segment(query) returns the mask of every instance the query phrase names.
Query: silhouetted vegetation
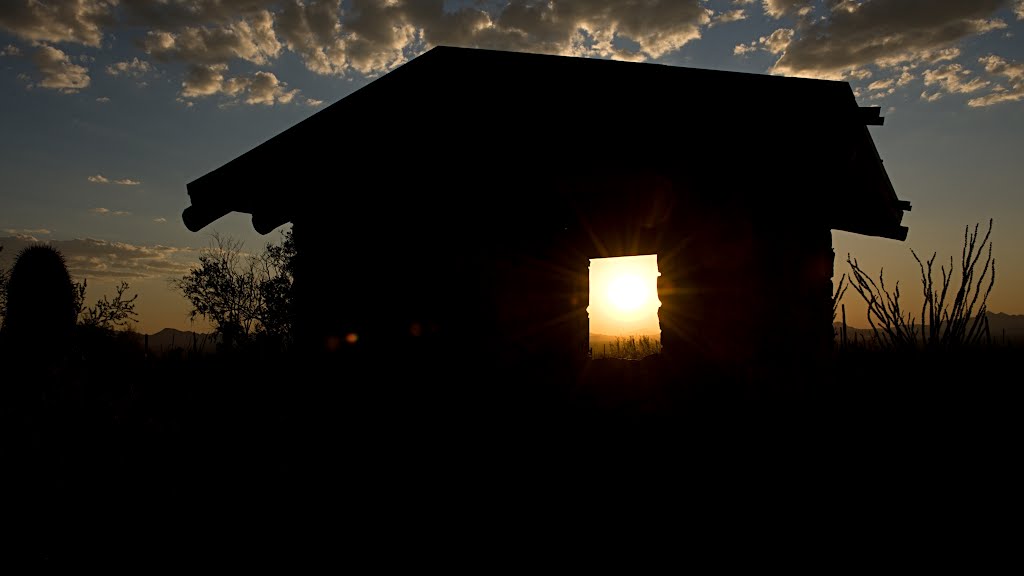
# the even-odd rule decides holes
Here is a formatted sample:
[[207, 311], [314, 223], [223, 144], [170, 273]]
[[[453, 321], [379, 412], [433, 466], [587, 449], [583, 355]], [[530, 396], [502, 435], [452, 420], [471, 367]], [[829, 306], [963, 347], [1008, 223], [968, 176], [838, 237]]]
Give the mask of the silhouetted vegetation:
[[639, 360], [661, 352], [659, 339], [646, 335], [638, 336], [632, 335], [627, 337], [617, 337], [609, 344], [604, 344], [599, 348], [592, 351], [592, 357], [597, 358]]
[[[87, 326], [110, 330], [115, 330], [119, 328], [126, 328], [133, 322], [137, 322], [137, 314], [134, 310], [137, 293], [128, 299], [125, 295], [129, 287], [128, 282], [122, 281], [116, 289], [116, 294], [113, 299], [108, 299], [107, 295], [102, 296], [94, 306], [84, 309], [80, 315], [80, 324]], [[83, 280], [82, 287], [84, 292], [85, 284]]]
[[[581, 373], [524, 371], [518, 366], [492, 366], [490, 371], [464, 370], [470, 358], [432, 354], [386, 362], [333, 358], [312, 363], [288, 349], [238, 345], [228, 354], [194, 354], [194, 339], [174, 343], [175, 353], [145, 355], [131, 331], [136, 299], [124, 282], [115, 293], [80, 309], [74, 353], [64, 362], [14, 361], [21, 352], [0, 341], [4, 397], [0, 404], [11, 469], [22, 496], [54, 507], [75, 502], [100, 502], [105, 507], [136, 507], [166, 522], [190, 521], [225, 502], [266, 511], [277, 504], [323, 510], [326, 496], [351, 483], [356, 468], [404, 479], [395, 469], [422, 461], [436, 475], [481, 470], [492, 456], [500, 470], [550, 471], [590, 456], [601, 464], [642, 447], [661, 459], [681, 449], [690, 463], [695, 450], [733, 455], [761, 441], [767, 446], [788, 428], [801, 430], [777, 446], [807, 446], [815, 466], [851, 442], [873, 458], [905, 458], [900, 439], [922, 429], [933, 442], [914, 436], [914, 455], [930, 447], [946, 457], [960, 445], [944, 441], [945, 419], [957, 420], [957, 441], [977, 451], [1012, 437], [987, 431], [1003, 412], [1018, 404], [1016, 387], [1003, 384], [998, 375], [1016, 365], [1019, 356], [1009, 347], [910, 350], [894, 346], [852, 346], [835, 354], [811, 386], [790, 388], [785, 376], [766, 379], [745, 367], [676, 363], [661, 353], [657, 336], [621, 337], [599, 350]], [[933, 307], [950, 311], [941, 318], [959, 318], [956, 309], [982, 311], [992, 280], [977, 252], [988, 239], [968, 237], [964, 262], [978, 268], [959, 308], [948, 270], [936, 284]], [[235, 249], [243, 279], [256, 286], [263, 303], [289, 301], [291, 248], [284, 243], [266, 248], [275, 269], [251, 270], [251, 256]], [[288, 330], [287, 306], [276, 323], [266, 310], [254, 318], [250, 341], [269, 326]], [[77, 558], [78, 550], [54, 538], [37, 544], [49, 556]], [[83, 300], [85, 285], [57, 275], [65, 299]], [[45, 349], [54, 344], [49, 336], [41, 334], [28, 345]], [[376, 477], [368, 472], [358, 494], [372, 493]], [[38, 390], [12, 401], [14, 385]], [[345, 468], [330, 459], [344, 445]], [[30, 300], [30, 322], [43, 305]], [[222, 255], [207, 266], [223, 266], [232, 256]], [[846, 283], [842, 278], [833, 301], [840, 301]], [[174, 553], [199, 555], [194, 548]]]
[[210, 321], [224, 346], [228, 349], [242, 347], [255, 341], [261, 341], [285, 348], [291, 340], [293, 261], [295, 254], [294, 242], [290, 231], [285, 232], [280, 245], [267, 244], [262, 252], [255, 254], [244, 254], [242, 242], [213, 233], [210, 246], [202, 251], [199, 258], [199, 266], [173, 284], [192, 305], [191, 317], [201, 316]]
[[[6, 311], [7, 291], [7, 285], [9, 273], [4, 267], [0, 266], [0, 326], [2, 326]], [[0, 244], [0, 253], [2, 253], [4, 247]]]
[[17, 255], [6, 282], [6, 304], [2, 329], [8, 342], [17, 342], [23, 348], [34, 342], [36, 346], [47, 341], [56, 348], [58, 342], [67, 342], [71, 336], [77, 317], [76, 291], [62, 255], [58, 250], [50, 246], [40, 244], [25, 248]]
[[[879, 274], [877, 282], [860, 267], [856, 259], [848, 256], [847, 260], [852, 272], [852, 285], [868, 306], [867, 317], [877, 345], [887, 348], [915, 349], [922, 346], [929, 349], [948, 349], [981, 344], [989, 340], [986, 300], [993, 289], [996, 277], [996, 263], [992, 256], [991, 234], [993, 223], [991, 219], [986, 233], [979, 244], [979, 225], [975, 225], [973, 232], [966, 226], [959, 272], [959, 286], [954, 293], [949, 292], [955, 272], [954, 262], [951, 256], [948, 271], [945, 265], [940, 267], [941, 279], [936, 283], [933, 273], [937, 252], [925, 264], [912, 249], [911, 251], [920, 269], [923, 299], [920, 319], [902, 308], [900, 287], [898, 281], [891, 291], [886, 287], [883, 269]], [[985, 259], [979, 271], [978, 265], [984, 255]]]

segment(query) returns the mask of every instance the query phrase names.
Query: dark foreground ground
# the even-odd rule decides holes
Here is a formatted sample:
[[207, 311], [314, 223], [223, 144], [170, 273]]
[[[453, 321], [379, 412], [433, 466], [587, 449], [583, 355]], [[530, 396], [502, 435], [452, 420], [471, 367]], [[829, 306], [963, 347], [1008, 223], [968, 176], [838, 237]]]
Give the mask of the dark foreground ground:
[[768, 506], [772, 520], [803, 518], [805, 525], [828, 532], [836, 522], [850, 531], [864, 519], [882, 539], [928, 530], [950, 537], [973, 525], [975, 535], [994, 525], [982, 517], [1016, 514], [1021, 430], [1020, 357], [1016, 349], [992, 348], [951, 354], [898, 354], [864, 350], [847, 351], [819, 366], [763, 371], [727, 366], [675, 366], [660, 356], [640, 361], [598, 360], [573, 371], [511, 366], [483, 368], [460, 359], [397, 357], [322, 361], [262, 354], [152, 359], [122, 352], [54, 364], [24, 358], [4, 360], [3, 463], [8, 559], [37, 565], [92, 562], [152, 568], [217, 557], [235, 566], [272, 559], [343, 558], [343, 553], [420, 545], [441, 556], [507, 529], [522, 535], [551, 530], [550, 515], [561, 515], [574, 526], [598, 523], [620, 512], [638, 513], [672, 523], [705, 515], [727, 523], [741, 522]]

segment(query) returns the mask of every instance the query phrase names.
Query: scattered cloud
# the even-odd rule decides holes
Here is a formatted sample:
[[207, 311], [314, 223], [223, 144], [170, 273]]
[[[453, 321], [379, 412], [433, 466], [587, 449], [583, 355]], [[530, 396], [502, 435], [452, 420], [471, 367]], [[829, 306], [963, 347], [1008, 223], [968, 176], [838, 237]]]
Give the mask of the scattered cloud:
[[967, 104], [971, 107], [985, 107], [1008, 102], [1016, 102], [1024, 100], [1024, 84], [1018, 84], [1009, 89], [1000, 85], [995, 87], [991, 93], [969, 100]]
[[225, 63], [237, 58], [263, 66], [278, 56], [282, 48], [274, 31], [273, 16], [268, 10], [262, 10], [254, 15], [222, 26], [208, 26], [186, 27], [177, 33], [159, 30], [151, 30], [142, 43], [143, 49], [155, 58], [164, 61], [176, 59], [199, 64], [212, 64]]
[[749, 44], [740, 44], [735, 46], [733, 53], [738, 56], [742, 56], [750, 53], [755, 52], [759, 49], [756, 41]]
[[1018, 82], [1024, 80], [1024, 63], [1015, 63], [1006, 61], [1004, 58], [991, 54], [981, 58], [978, 61], [985, 66], [985, 70], [990, 74], [1004, 76], [1012, 82]]
[[[714, 3], [703, 0], [647, 0], [638, 3], [613, 0], [523, 0], [446, 2], [437, 0], [172, 0], [14, 0], [0, 5], [0, 28], [31, 45], [32, 58], [43, 79], [28, 85], [75, 93], [89, 86], [89, 54], [66, 55], [67, 44], [97, 48], [108, 45], [116, 26], [143, 30], [137, 45], [149, 58], [134, 57], [105, 66], [107, 75], [140, 78], [154, 71], [153, 62], [176, 61], [186, 64], [178, 99], [188, 107], [201, 97], [220, 96], [219, 105], [298, 103], [318, 107], [323, 101], [305, 97], [266, 69], [289, 50], [310, 70], [321, 75], [379, 75], [439, 44], [639, 61], [660, 58], [699, 38], [709, 26], [748, 19], [759, 10], [779, 26], [756, 40], [737, 45], [733, 54], [768, 53], [776, 57], [770, 71], [777, 74], [855, 80], [873, 76], [874, 94], [900, 88], [899, 77], [908, 65], [912, 76], [920, 77], [922, 70], [940, 71], [939, 62], [955, 63], [960, 56], [959, 45], [965, 39], [1008, 27], [1004, 19], [1024, 20], [1024, 0], [736, 0]], [[238, 60], [265, 70], [231, 75]], [[17, 55], [21, 50], [12, 43], [0, 50], [0, 55]], [[941, 80], [929, 88], [949, 92]]]
[[310, 98], [306, 98], [303, 103], [308, 106], [313, 107], [318, 107], [325, 103], [323, 100], [314, 99]]
[[892, 78], [884, 80], [879, 80], [872, 83], [868, 86], [868, 90], [871, 91], [887, 90], [893, 87], [896, 81]]
[[[64, 256], [71, 274], [77, 278], [119, 278], [130, 279], [175, 277], [186, 274], [196, 262], [198, 251], [190, 248], [180, 248], [157, 245], [147, 246], [85, 238], [69, 240], [51, 240], [46, 242], [61, 251]], [[0, 244], [6, 246], [2, 255], [16, 254], [23, 248], [39, 241], [36, 237], [23, 234], [13, 234], [9, 237], [0, 238]]]
[[248, 94], [245, 100], [246, 104], [257, 104], [272, 105], [276, 103], [286, 104], [291, 102], [295, 95], [299, 92], [297, 89], [287, 90], [285, 83], [279, 81], [273, 73], [267, 72], [256, 72], [250, 79], [248, 90]]
[[812, 10], [813, 0], [763, 0], [762, 4], [765, 14], [776, 19], [782, 18], [784, 16], [795, 14], [802, 16], [809, 14]]
[[352, 10], [340, 11], [338, 0], [309, 0], [287, 3], [277, 18], [277, 28], [287, 48], [301, 56], [309, 69], [320, 74], [342, 74], [353, 71], [369, 75], [385, 72], [418, 52], [439, 44], [634, 60], [657, 58], [701, 37], [701, 28], [710, 25], [713, 13], [699, 0], [648, 0], [641, 9], [634, 4], [607, 0], [565, 0], [542, 3], [517, 0], [501, 3], [467, 3], [455, 8], [442, 2], [378, 2], [354, 1]]
[[747, 15], [744, 9], [733, 9], [715, 15], [712, 18], [709, 26], [734, 22], [747, 19]]
[[962, 94], [973, 93], [986, 87], [991, 83], [977, 77], [973, 77], [971, 72], [965, 69], [959, 64], [954, 63], [942, 66], [938, 68], [924, 71], [923, 77], [925, 85], [937, 89], [934, 93], [922, 93], [922, 99], [931, 102], [939, 99], [945, 94]]
[[0, 29], [5, 29], [17, 37], [34, 42], [58, 42], [75, 43], [93, 47], [100, 47], [103, 37], [101, 26], [112, 21], [112, 9], [118, 4], [117, 0], [59, 0], [44, 2], [36, 0], [6, 0], [0, 4]]
[[181, 97], [186, 98], [195, 98], [209, 96], [220, 93], [229, 96], [234, 96], [245, 90], [244, 82], [237, 78], [225, 78], [224, 74], [229, 69], [225, 63], [206, 66], [202, 65], [191, 67], [182, 84]]
[[[262, 67], [272, 64], [285, 50], [297, 54], [311, 72], [328, 75], [376, 75], [387, 71], [435, 45], [440, 44], [631, 60], [657, 59], [701, 37], [702, 30], [713, 24], [747, 19], [750, 10], [738, 7], [714, 13], [704, 0], [646, 0], [639, 6], [614, 0], [584, 0], [481, 2], [458, 2], [395, 0], [304, 0], [110, 0], [17, 0], [0, 6], [0, 27], [21, 38], [45, 47], [37, 58], [45, 79], [38, 85], [73, 92], [89, 86], [88, 71], [48, 43], [102, 47], [114, 26], [128, 26], [146, 31], [137, 44], [153, 61], [184, 61], [187, 70], [179, 98], [184, 101], [220, 93], [234, 102], [265, 105], [295, 101], [298, 92], [267, 71], [232, 77], [225, 73], [236, 59]], [[139, 77], [153, 70], [151, 63], [137, 57], [104, 67], [108, 75]], [[91, 61], [91, 55], [79, 54], [76, 62]], [[751, 6], [754, 1], [740, 0], [736, 6]], [[770, 2], [777, 7], [790, 2]]]
[[1010, 84], [1009, 88], [998, 83], [991, 92], [968, 101], [969, 107], [985, 107], [1007, 102], [1014, 102], [1024, 100], [1024, 63], [1011, 62], [999, 56], [990, 54], [979, 59], [979, 63], [983, 64], [987, 73], [994, 76], [1003, 76]]
[[144, 60], [140, 60], [136, 57], [129, 61], [116, 62], [106, 67], [107, 74], [114, 76], [124, 75], [139, 78], [152, 71], [153, 67], [150, 63]]
[[785, 28], [774, 30], [769, 36], [763, 36], [758, 39], [747, 44], [743, 44], [737, 45], [734, 49], [734, 55], [742, 55], [757, 51], [765, 51], [774, 54], [778, 54], [783, 53], [792, 41], [796, 30]]
[[106, 103], [110, 102], [110, 98], [108, 97], [98, 97], [97, 99], [96, 97], [96, 102], [101, 103]]
[[33, 85], [45, 88], [54, 89], [64, 93], [75, 93], [89, 86], [91, 80], [85, 67], [72, 63], [67, 54], [56, 48], [46, 45], [41, 45], [33, 55], [32, 61], [43, 78]]
[[[97, 175], [88, 176], [87, 179], [90, 182], [102, 184], [113, 184], [131, 186], [136, 186], [141, 184], [141, 181], [129, 178], [126, 178], [111, 180], [101, 174], [95, 174]], [[97, 99], [97, 101], [109, 101], [109, 98], [104, 99]]]
[[868, 2], [833, 2], [828, 15], [802, 22], [772, 68], [771, 72], [798, 76], [838, 78], [851, 70], [867, 66], [892, 67], [908, 63], [923, 63], [953, 56], [956, 43], [966, 38], [1005, 28], [1005, 22], [992, 16], [1006, 5], [1007, 0], [974, 0], [967, 2], [960, 0], [872, 0]]
[[89, 210], [89, 212], [100, 215], [125, 216], [131, 215], [131, 212], [119, 210], [117, 211], [113, 211], [107, 208], [103, 207], [97, 207]]
[[51, 235], [51, 230], [43, 228], [37, 229], [7, 229], [6, 232], [10, 234], [14, 234], [31, 235], [31, 236], [38, 235]]
[[[0, 238], [0, 246], [11, 246], [12, 244], [11, 240], [29, 243], [36, 243], [41, 241], [37, 237], [14, 230], [7, 230], [7, 233], [12, 235], [7, 238]], [[10, 258], [10, 254], [14, 254], [21, 249], [7, 250], [0, 252], [0, 262]]]
[[167, 221], [167, 219], [163, 217], [153, 218], [153, 222], [158, 223], [166, 223]]
[[260, 104], [267, 105], [291, 103], [299, 93], [298, 89], [288, 89], [286, 83], [280, 81], [273, 73], [260, 71], [251, 75], [231, 77], [226, 76], [228, 69], [226, 64], [216, 64], [207, 66], [194, 66], [185, 77], [179, 97], [186, 102], [190, 99], [219, 95], [227, 97], [226, 105], [242, 102], [251, 105]]

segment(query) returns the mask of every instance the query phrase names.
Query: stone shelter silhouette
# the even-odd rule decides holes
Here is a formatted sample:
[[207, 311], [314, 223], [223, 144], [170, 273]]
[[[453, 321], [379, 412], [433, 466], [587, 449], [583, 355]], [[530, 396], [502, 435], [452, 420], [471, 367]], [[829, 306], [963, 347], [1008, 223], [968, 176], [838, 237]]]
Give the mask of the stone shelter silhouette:
[[589, 258], [657, 254], [663, 356], [742, 367], [819, 357], [832, 348], [833, 229], [902, 241], [909, 231], [900, 223], [910, 204], [897, 197], [867, 127], [884, 123], [877, 108], [860, 108], [849, 83], [657, 65], [437, 46], [187, 185], [191, 203], [182, 215], [187, 228], [197, 232], [230, 212], [251, 213], [254, 230], [265, 234], [290, 221], [299, 252], [295, 275], [297, 337], [305, 349], [316, 354], [339, 350], [388, 353], [428, 347], [436, 353], [469, 356], [500, 364], [531, 362], [579, 367], [587, 363]]

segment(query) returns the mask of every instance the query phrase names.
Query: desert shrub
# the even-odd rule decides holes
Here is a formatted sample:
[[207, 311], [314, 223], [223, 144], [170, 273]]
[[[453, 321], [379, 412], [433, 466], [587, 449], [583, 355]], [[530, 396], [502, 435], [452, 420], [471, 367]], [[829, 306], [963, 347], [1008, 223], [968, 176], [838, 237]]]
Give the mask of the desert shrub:
[[[852, 271], [851, 284], [868, 306], [867, 315], [877, 345], [886, 348], [914, 349], [921, 347], [928, 349], [948, 349], [980, 344], [988, 341], [987, 300], [994, 286], [996, 275], [996, 262], [992, 255], [991, 235], [993, 224], [991, 219], [986, 233], [979, 243], [980, 232], [977, 223], [972, 233], [969, 226], [965, 228], [963, 248], [958, 273], [951, 256], [948, 269], [944, 265], [940, 266], [940, 279], [936, 282], [934, 278], [934, 265], [937, 253], [924, 263], [914, 250], [910, 250], [920, 269], [923, 300], [920, 318], [905, 310], [901, 302], [901, 292], [898, 281], [890, 291], [886, 286], [883, 269], [879, 273], [877, 282], [861, 268], [856, 259], [848, 256], [847, 261]], [[959, 286], [951, 292], [954, 276], [959, 278]]]
[[[115, 330], [119, 328], [128, 328], [131, 322], [136, 322], [135, 302], [138, 297], [137, 293], [128, 299], [125, 295], [130, 285], [123, 280], [116, 289], [116, 295], [110, 300], [105, 294], [91, 307], [83, 309], [80, 313], [80, 325], [108, 330]], [[77, 286], [81, 286], [81, 294], [84, 299], [85, 281]]]

